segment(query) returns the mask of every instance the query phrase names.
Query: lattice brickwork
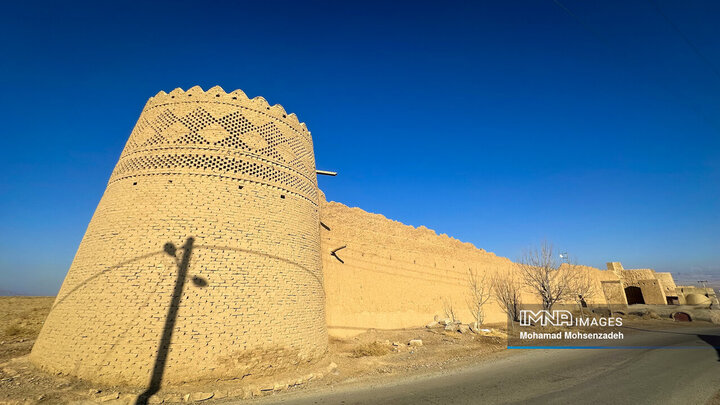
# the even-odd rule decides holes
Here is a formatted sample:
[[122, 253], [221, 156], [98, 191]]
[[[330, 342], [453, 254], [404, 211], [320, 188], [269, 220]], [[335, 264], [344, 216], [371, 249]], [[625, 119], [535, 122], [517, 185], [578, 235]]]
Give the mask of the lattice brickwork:
[[164, 383], [210, 378], [240, 377], [250, 371], [255, 375], [313, 360], [326, 351], [325, 300], [320, 259], [318, 196], [311, 137], [304, 125], [277, 105], [270, 107], [262, 98], [248, 99], [240, 90], [227, 94], [217, 87], [205, 92], [198, 88], [161, 93], [148, 101], [111, 177], [53, 307], [32, 352], [31, 359], [45, 369], [104, 383], [148, 384], [179, 269], [175, 259], [162, 250], [168, 241], [177, 246], [179, 259], [188, 236], [196, 239], [169, 351]]

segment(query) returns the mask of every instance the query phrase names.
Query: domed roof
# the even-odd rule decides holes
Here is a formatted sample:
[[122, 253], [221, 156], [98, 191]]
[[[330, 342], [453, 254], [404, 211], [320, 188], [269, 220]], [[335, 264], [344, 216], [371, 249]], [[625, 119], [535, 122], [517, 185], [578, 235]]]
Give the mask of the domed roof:
[[711, 300], [707, 297], [701, 294], [693, 293], [686, 295], [686, 303], [689, 305], [701, 305], [710, 304]]

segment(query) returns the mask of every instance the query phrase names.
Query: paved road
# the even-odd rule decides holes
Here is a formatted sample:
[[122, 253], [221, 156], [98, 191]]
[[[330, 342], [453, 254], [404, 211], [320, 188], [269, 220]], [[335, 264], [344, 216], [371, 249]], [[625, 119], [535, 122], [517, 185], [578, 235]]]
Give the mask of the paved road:
[[262, 399], [257, 404], [319, 405], [324, 404], [408, 404], [614, 404], [705, 404], [720, 387], [720, 350], [712, 346], [720, 347], [720, 328], [688, 329], [683, 328], [665, 332], [640, 332], [633, 336], [626, 336], [625, 340], [638, 345], [670, 347], [662, 349], [534, 350], [530, 350], [452, 373], [391, 383], [360, 386], [337, 387], [331, 391], [303, 392]]

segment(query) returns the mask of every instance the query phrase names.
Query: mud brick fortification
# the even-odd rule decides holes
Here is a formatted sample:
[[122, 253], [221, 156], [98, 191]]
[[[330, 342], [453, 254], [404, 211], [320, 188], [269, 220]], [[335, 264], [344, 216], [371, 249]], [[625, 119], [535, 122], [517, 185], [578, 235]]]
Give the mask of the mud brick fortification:
[[[314, 360], [326, 352], [325, 298], [321, 267], [317, 180], [311, 136], [305, 125], [278, 105], [271, 106], [261, 97], [250, 99], [240, 90], [228, 94], [217, 86], [205, 92], [196, 86], [188, 91], [161, 92], [147, 102], [114, 170], [31, 355], [32, 360], [46, 370], [73, 375], [88, 380], [111, 383], [148, 384], [169, 316], [175, 316], [163, 380], [163, 384], [206, 378], [243, 376], [251, 371], [255, 375]], [[177, 312], [171, 306], [184, 258], [189, 260]]]
[[[347, 337], [373, 329], [417, 328], [451, 312], [467, 323], [474, 320], [467, 304], [471, 271], [488, 282], [494, 276], [519, 278], [515, 262], [421, 226], [417, 228], [335, 202], [327, 202], [317, 186], [312, 141], [308, 129], [279, 105], [271, 106], [260, 96], [250, 100], [240, 90], [227, 94], [217, 86], [205, 92], [196, 86], [186, 92], [177, 89], [166, 95], [163, 91], [148, 101], [114, 170], [48, 318], [31, 352], [31, 360], [47, 370], [111, 384], [147, 385], [159, 364], [164, 364], [163, 385], [210, 378], [240, 378], [246, 374], [263, 375], [313, 361], [325, 353], [329, 336]], [[584, 297], [587, 305], [619, 311], [633, 304], [707, 304], [718, 301], [711, 289], [675, 285], [671, 275], [648, 269], [624, 269], [620, 262], [610, 262], [606, 270], [574, 265], [569, 271], [586, 272], [595, 292]], [[484, 307], [486, 323], [503, 322], [507, 318], [493, 299]], [[520, 292], [523, 304], [540, 304], [538, 295], [524, 287]]]
[[[446, 235], [437, 235], [435, 231], [422, 226], [417, 228], [335, 202], [326, 202], [321, 198], [321, 220], [328, 228], [321, 228], [323, 269], [327, 299], [327, 318], [329, 335], [337, 337], [348, 337], [369, 330], [412, 328], [425, 325], [435, 317], [445, 318], [449, 309], [463, 322], [473, 322], [474, 318], [468, 305], [469, 275], [471, 271], [484, 278], [488, 285], [494, 276], [506, 277], [514, 273], [519, 281], [516, 264], [509, 260]], [[586, 266], [574, 266], [574, 271], [587, 272], [597, 293], [585, 299], [590, 306], [610, 306], [614, 309], [625, 308], [627, 304], [620, 279], [614, 273]], [[491, 299], [484, 307], [486, 323], [504, 323], [507, 319], [497, 302]], [[539, 304], [539, 298], [526, 288], [521, 293], [523, 303]], [[330, 253], [343, 246], [336, 254], [340, 260]]]

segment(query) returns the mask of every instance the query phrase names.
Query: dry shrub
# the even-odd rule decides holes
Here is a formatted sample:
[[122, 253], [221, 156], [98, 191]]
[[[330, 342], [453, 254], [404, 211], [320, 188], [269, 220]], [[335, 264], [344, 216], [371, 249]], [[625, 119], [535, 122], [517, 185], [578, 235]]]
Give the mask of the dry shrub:
[[377, 341], [372, 343], [363, 344], [353, 349], [351, 355], [355, 358], [371, 356], [380, 356], [388, 354], [390, 352], [390, 348], [386, 345]]
[[4, 330], [5, 335], [11, 337], [28, 335], [32, 332], [30, 329], [24, 326], [17, 323], [13, 323], [5, 327]]
[[13, 338], [34, 339], [39, 334], [40, 330], [54, 300], [54, 297], [0, 297], [0, 341], [5, 340], [4, 337]]

